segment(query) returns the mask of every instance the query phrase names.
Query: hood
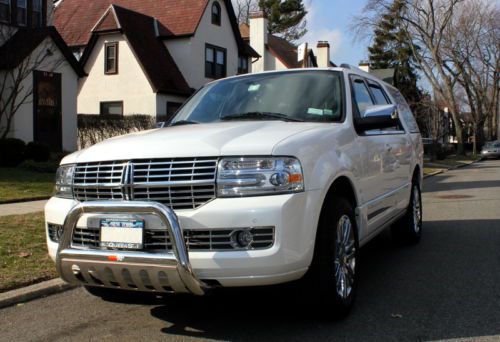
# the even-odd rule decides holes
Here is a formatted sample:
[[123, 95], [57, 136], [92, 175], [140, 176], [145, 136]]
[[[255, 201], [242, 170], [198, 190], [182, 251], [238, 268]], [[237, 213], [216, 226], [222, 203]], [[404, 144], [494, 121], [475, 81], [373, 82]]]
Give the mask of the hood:
[[279, 142], [296, 134], [319, 127], [323, 127], [325, 123], [314, 123], [271, 121], [234, 121], [205, 124], [198, 124], [169, 127], [139, 132], [112, 138], [99, 143], [91, 147], [74, 153], [63, 159], [62, 164], [81, 162], [159, 158], [198, 157], [246, 155], [271, 155], [274, 147]]

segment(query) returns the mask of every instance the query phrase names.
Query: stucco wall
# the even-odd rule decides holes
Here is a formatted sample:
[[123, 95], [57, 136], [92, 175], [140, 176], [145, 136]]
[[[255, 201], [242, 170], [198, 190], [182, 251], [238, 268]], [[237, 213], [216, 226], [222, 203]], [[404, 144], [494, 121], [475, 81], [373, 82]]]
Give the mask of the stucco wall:
[[[156, 95], [134, 54], [129, 44], [121, 34], [103, 35], [97, 42], [85, 66], [85, 70], [88, 74], [88, 77], [80, 79], [78, 97], [78, 113], [87, 114], [98, 114], [100, 111], [100, 102], [115, 101], [123, 101], [123, 105], [124, 115], [139, 114], [145, 114], [156, 115], [157, 109]], [[107, 42], [115, 42], [119, 42], [118, 53], [118, 73], [114, 75], [108, 75], [104, 73], [104, 55], [105, 57], [104, 44]]]
[[221, 26], [211, 24], [211, 16], [212, 0], [208, 5], [196, 32], [194, 36], [190, 38], [170, 40], [166, 40], [165, 43], [168, 49], [185, 78], [190, 86], [197, 89], [208, 82], [213, 80], [205, 77], [205, 45], [206, 43], [227, 49], [227, 76], [236, 75], [238, 66], [238, 50], [237, 45], [224, 3], [225, 2], [219, 1], [222, 11]]
[[[62, 123], [62, 138], [63, 150], [68, 151], [76, 151], [77, 129], [76, 102], [78, 82], [78, 77], [71, 66], [65, 61], [64, 57], [53, 43], [51, 39], [47, 38], [38, 48], [33, 51], [32, 56], [38, 56], [49, 48], [54, 54], [47, 58], [42, 65], [35, 69], [42, 71], [61, 73]], [[34, 107], [32, 94], [30, 95], [24, 103], [19, 108], [14, 117], [9, 136], [21, 139], [27, 142], [33, 141], [34, 128], [33, 127]], [[33, 90], [33, 76], [32, 74], [24, 80], [23, 85], [24, 89]], [[59, 66], [55, 69], [54, 70], [54, 66]]]

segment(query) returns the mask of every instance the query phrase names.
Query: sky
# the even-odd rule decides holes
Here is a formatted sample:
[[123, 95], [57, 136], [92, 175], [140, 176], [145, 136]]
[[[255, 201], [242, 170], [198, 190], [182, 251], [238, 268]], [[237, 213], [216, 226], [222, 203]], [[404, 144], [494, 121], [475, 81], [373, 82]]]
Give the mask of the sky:
[[318, 40], [324, 40], [329, 42], [331, 48], [330, 55], [332, 62], [338, 65], [345, 63], [353, 65], [358, 65], [361, 60], [365, 60], [367, 56], [367, 42], [353, 42], [354, 35], [349, 31], [349, 26], [353, 16], [361, 13], [367, 0], [303, 0], [308, 13], [306, 18], [307, 22], [308, 33], [301, 39], [301, 42], [308, 42], [309, 46], [315, 47]]

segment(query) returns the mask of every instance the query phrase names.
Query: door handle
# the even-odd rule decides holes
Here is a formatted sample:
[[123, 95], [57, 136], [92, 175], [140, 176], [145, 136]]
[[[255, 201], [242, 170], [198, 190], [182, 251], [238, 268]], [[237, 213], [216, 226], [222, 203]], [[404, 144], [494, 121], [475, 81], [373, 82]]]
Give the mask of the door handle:
[[392, 145], [388, 144], [386, 144], [386, 147], [388, 152], [392, 151]]

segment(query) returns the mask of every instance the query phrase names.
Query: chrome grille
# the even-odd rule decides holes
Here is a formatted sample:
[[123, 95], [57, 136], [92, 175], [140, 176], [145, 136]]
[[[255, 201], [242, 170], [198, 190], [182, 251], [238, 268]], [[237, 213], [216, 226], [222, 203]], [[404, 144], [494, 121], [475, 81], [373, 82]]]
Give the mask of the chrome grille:
[[157, 159], [105, 162], [87, 163], [77, 164], [75, 171], [73, 188], [75, 198], [80, 201], [99, 200], [105, 199], [155, 201], [162, 203], [174, 209], [194, 209], [215, 198], [216, 194], [215, 182], [217, 165], [217, 158], [185, 158]]
[[98, 162], [79, 164], [76, 165], [73, 183], [73, 190], [75, 198], [80, 201], [102, 200], [104, 199], [117, 200], [124, 199], [121, 184], [126, 162], [122, 161], [112, 161], [110, 162]]
[[[271, 226], [267, 227], [239, 228], [204, 230], [185, 230], [183, 234], [188, 250], [205, 251], [224, 251], [237, 250], [241, 249], [234, 242], [233, 234], [238, 231], [249, 229], [254, 237], [253, 242], [244, 250], [251, 249], [263, 249], [272, 247], [274, 243], [274, 227]], [[171, 251], [172, 245], [167, 230], [160, 230], [146, 229], [144, 239], [144, 250], [149, 251]], [[73, 247], [104, 249], [99, 247], [100, 235], [100, 229], [91, 227], [84, 228], [76, 227], [73, 233], [72, 243]]]
[[216, 175], [217, 159], [211, 158], [197, 158], [193, 159], [181, 158], [176, 159], [146, 160], [133, 162], [133, 198], [137, 200], [147, 200], [161, 202], [174, 209], [189, 209], [196, 208], [214, 198], [215, 198], [215, 179]]

